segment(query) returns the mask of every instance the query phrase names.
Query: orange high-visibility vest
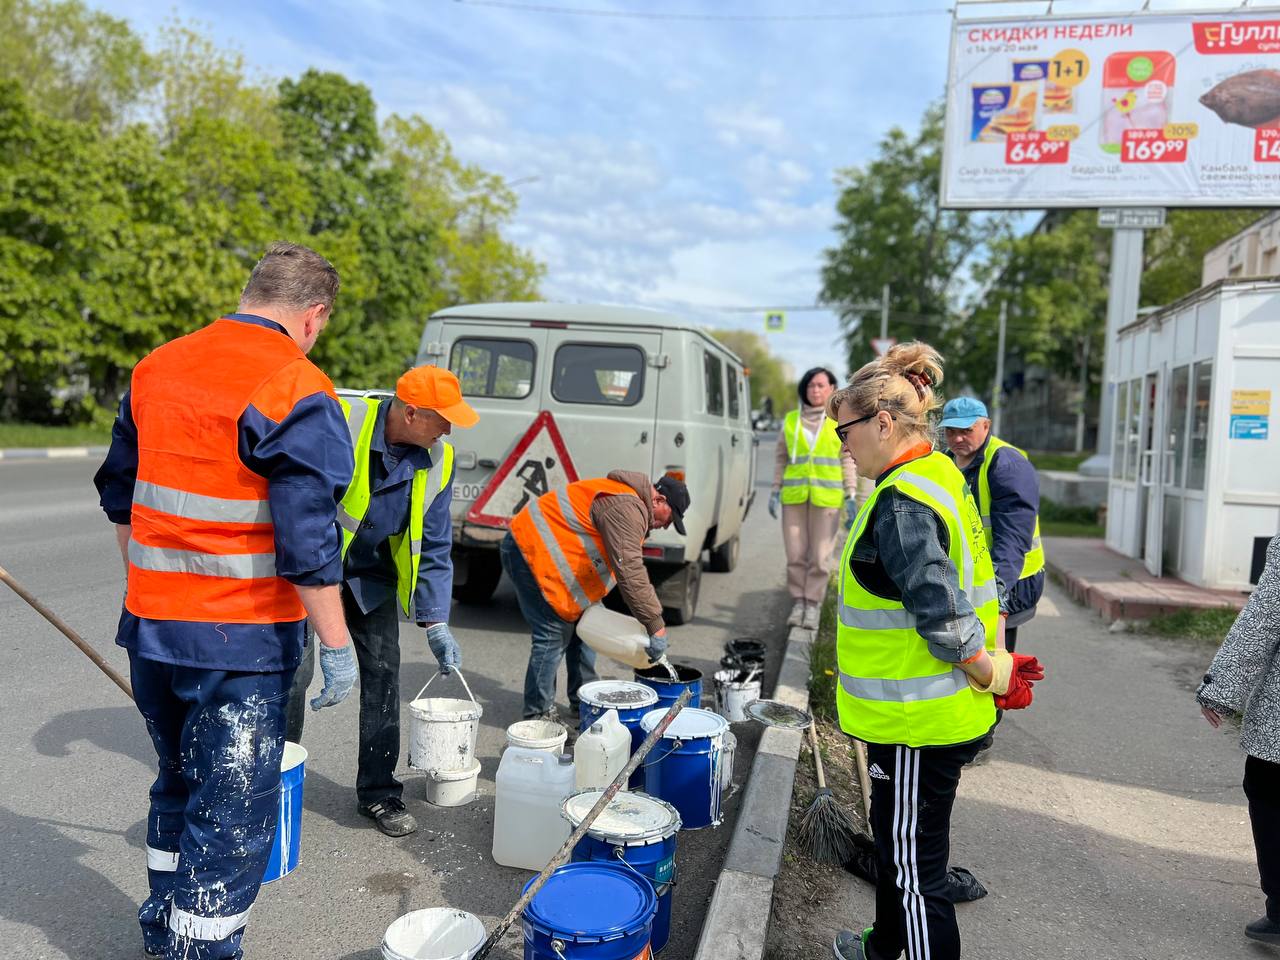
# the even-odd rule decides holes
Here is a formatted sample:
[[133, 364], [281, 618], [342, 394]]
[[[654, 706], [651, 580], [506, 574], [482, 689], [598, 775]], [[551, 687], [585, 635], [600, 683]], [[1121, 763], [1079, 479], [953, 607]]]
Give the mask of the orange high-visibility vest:
[[575, 623], [589, 605], [600, 601], [616, 584], [616, 575], [607, 557], [607, 550], [600, 535], [591, 522], [590, 509], [596, 497], [603, 495], [638, 495], [634, 489], [623, 483], [603, 478], [577, 481], [562, 489], [554, 490], [531, 502], [512, 519], [510, 529], [514, 539], [539, 584], [543, 596], [562, 619]]
[[322, 391], [337, 399], [330, 380], [307, 359], [294, 340], [278, 331], [225, 318], [158, 348], [138, 364], [133, 373], [130, 400], [138, 437], [138, 468], [133, 499], [126, 608], [137, 616], [150, 619], [226, 623], [273, 623], [297, 621], [306, 618], [296, 587], [275, 573], [275, 533], [268, 497], [268, 480], [245, 467], [238, 454], [238, 422], [249, 403], [279, 423], [299, 400]]

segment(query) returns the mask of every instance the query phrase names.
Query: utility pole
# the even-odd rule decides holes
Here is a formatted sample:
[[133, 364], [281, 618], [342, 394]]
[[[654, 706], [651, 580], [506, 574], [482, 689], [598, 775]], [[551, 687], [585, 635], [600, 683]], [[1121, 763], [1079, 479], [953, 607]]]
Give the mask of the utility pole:
[[1082, 356], [1079, 380], [1080, 400], [1077, 414], [1075, 442], [1074, 448], [1077, 453], [1083, 451], [1086, 426], [1086, 413], [1088, 401], [1088, 370], [1091, 340], [1091, 335], [1086, 331], [1082, 347]]
[[888, 335], [889, 302], [890, 292], [890, 284], [885, 283], [882, 289], [881, 312], [880, 340], [887, 339]]
[[999, 436], [1001, 427], [1002, 391], [1003, 387], [1007, 318], [1007, 300], [1002, 300], [999, 316], [996, 368], [992, 397], [993, 414], [992, 419], [992, 432]]

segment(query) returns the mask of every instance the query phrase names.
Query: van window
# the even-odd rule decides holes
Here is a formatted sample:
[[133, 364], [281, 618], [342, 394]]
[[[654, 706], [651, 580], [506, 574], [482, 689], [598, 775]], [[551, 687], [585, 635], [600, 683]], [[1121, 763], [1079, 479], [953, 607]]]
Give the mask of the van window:
[[728, 409], [729, 417], [735, 420], [739, 419], [741, 414], [741, 393], [738, 374], [735, 366], [729, 365], [727, 369], [728, 381]]
[[450, 358], [449, 368], [459, 379], [463, 396], [520, 399], [528, 396], [532, 388], [535, 354], [534, 346], [530, 341], [481, 338], [462, 338], [454, 342]]
[[565, 344], [556, 350], [552, 380], [552, 396], [560, 402], [626, 406], [636, 405], [643, 396], [645, 353], [640, 347], [631, 345]]
[[709, 351], [704, 351], [704, 370], [706, 405], [706, 412], [716, 415], [722, 415], [724, 411], [724, 393], [723, 368], [720, 358]]

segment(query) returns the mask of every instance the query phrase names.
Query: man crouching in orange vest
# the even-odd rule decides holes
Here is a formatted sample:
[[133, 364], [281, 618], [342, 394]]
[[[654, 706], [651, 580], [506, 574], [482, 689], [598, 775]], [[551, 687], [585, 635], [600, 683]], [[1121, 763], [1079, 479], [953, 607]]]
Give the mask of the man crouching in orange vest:
[[595, 654], [574, 634], [574, 625], [589, 605], [598, 602], [617, 584], [629, 609], [649, 633], [648, 655], [655, 660], [665, 652], [667, 643], [662, 607], [643, 564], [642, 545], [651, 530], [674, 526], [684, 535], [683, 517], [691, 502], [685, 483], [666, 476], [652, 483], [643, 473], [613, 470], [606, 478], [581, 480], [545, 494], [517, 513], [500, 547], [501, 564], [515, 586], [520, 609], [532, 628], [532, 648], [525, 681], [523, 718], [554, 717], [555, 679], [561, 658], [568, 654], [568, 697], [572, 710], [578, 710], [578, 688], [595, 679]]

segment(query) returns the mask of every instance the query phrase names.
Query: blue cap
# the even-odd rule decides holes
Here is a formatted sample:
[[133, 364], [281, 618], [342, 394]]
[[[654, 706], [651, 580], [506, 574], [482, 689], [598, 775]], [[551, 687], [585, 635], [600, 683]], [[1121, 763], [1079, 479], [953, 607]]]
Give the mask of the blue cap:
[[961, 396], [948, 401], [943, 408], [941, 426], [945, 428], [966, 429], [970, 427], [979, 419], [989, 417], [988, 411], [984, 403], [975, 397]]

